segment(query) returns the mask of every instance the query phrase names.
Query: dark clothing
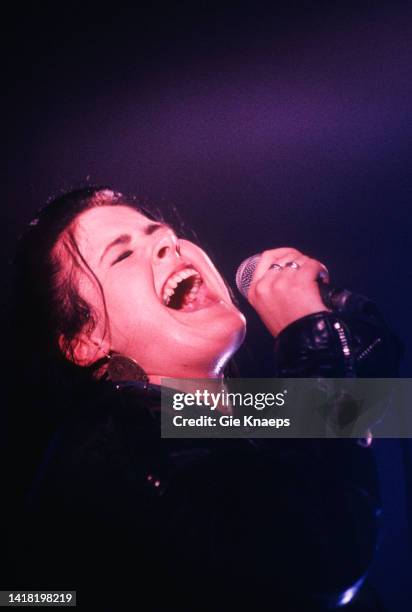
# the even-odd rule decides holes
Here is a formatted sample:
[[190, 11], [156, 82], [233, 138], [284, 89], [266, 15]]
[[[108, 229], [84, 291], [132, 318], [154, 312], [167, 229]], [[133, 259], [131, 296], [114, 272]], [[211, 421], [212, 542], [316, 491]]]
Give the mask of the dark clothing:
[[[367, 571], [376, 543], [379, 503], [371, 451], [350, 440], [160, 440], [159, 389], [137, 383], [114, 384], [100, 381], [83, 390], [73, 409], [54, 434], [27, 500], [25, 517], [24, 558], [20, 565], [25, 588], [76, 589], [82, 609], [181, 611], [204, 610], [293, 610], [301, 602], [305, 610], [321, 610], [324, 602], [337, 602], [342, 593], [361, 579]], [[361, 371], [363, 375], [395, 375], [397, 353], [394, 340], [380, 319], [362, 314], [321, 313], [299, 320], [282, 332], [276, 342], [276, 374], [285, 376], [352, 376]]]

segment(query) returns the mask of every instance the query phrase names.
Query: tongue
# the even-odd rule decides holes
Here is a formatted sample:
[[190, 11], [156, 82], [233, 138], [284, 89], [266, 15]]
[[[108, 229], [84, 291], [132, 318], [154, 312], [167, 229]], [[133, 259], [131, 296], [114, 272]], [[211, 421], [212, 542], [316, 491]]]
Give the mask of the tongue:
[[184, 312], [193, 312], [210, 306], [216, 302], [216, 298], [211, 297], [204, 283], [202, 283], [198, 290], [194, 299], [187, 297], [183, 300], [183, 303], [179, 311]]

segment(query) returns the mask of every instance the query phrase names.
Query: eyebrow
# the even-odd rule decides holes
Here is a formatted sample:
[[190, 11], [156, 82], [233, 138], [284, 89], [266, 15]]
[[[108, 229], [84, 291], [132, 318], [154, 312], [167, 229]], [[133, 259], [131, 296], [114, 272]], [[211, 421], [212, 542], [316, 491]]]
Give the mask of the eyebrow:
[[[111, 249], [119, 245], [123, 245], [130, 244], [132, 238], [130, 234], [121, 234], [106, 246], [100, 258], [99, 263], [101, 263], [104, 258]], [[145, 227], [144, 232], [145, 235], [151, 235], [158, 230], [165, 226], [160, 223], [151, 223]]]

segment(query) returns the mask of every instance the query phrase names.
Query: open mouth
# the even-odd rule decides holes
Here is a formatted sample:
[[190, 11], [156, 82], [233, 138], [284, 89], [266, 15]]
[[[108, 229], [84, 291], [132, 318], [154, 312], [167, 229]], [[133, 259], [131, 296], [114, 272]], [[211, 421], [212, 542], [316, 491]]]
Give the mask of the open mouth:
[[201, 305], [200, 298], [204, 296], [204, 283], [199, 273], [193, 267], [189, 267], [175, 273], [170, 276], [163, 287], [162, 296], [162, 300], [164, 305], [172, 309], [179, 310], [192, 310]]

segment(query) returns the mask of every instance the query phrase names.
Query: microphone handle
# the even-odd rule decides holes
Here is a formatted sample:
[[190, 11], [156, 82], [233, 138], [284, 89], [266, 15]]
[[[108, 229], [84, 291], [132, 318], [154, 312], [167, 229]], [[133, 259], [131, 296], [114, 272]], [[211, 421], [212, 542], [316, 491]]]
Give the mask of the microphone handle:
[[317, 282], [319, 287], [319, 291], [323, 302], [326, 307], [332, 310], [336, 310], [340, 311], [345, 309], [346, 301], [352, 296], [351, 292], [345, 289], [338, 288], [326, 283], [323, 279], [318, 277]]
[[334, 311], [342, 312], [343, 311], [355, 313], [355, 312], [367, 314], [376, 313], [376, 308], [369, 298], [360, 294], [354, 293], [346, 289], [336, 287], [325, 282], [325, 277], [321, 272], [316, 280], [319, 286], [319, 289], [322, 300], [326, 307]]

